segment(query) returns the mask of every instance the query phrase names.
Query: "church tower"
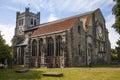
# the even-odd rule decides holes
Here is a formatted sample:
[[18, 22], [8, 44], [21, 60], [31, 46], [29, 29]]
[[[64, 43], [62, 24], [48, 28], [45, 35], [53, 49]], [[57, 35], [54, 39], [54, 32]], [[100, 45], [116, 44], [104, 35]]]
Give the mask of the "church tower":
[[29, 29], [35, 27], [35, 26], [40, 24], [40, 12], [39, 12], [36, 14], [29, 11], [29, 8], [27, 8], [26, 7], [25, 12], [22, 13], [18, 12], [16, 14], [16, 25], [15, 32], [15, 36], [20, 35], [24, 35], [24, 31]]
[[16, 22], [15, 33], [12, 40], [12, 50], [14, 58], [14, 63], [17, 64], [24, 64], [25, 54], [25, 49], [27, 45], [28, 41], [29, 36], [30, 38], [29, 32], [31, 35], [33, 31], [34, 33], [34, 31], [38, 26], [36, 25], [40, 25], [40, 12], [34, 13], [30, 12], [29, 9], [30, 8], [25, 8], [25, 12], [19, 13], [21, 12], [17, 12], [16, 15]]

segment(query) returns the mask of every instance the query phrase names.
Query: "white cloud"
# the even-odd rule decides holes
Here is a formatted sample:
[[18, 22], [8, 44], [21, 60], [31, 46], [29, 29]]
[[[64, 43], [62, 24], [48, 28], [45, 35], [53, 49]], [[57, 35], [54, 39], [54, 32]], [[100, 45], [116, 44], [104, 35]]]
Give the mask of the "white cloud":
[[3, 7], [13, 11], [21, 11], [19, 9], [11, 6], [5, 6]]
[[109, 32], [109, 38], [111, 43], [111, 47], [114, 48], [115, 48], [116, 45], [117, 47], [116, 42], [119, 38], [118, 32], [117, 34], [113, 28], [111, 28], [112, 25], [115, 21], [115, 19], [113, 15], [111, 14], [109, 14], [106, 18], [106, 25]]
[[108, 6], [111, 4], [113, 4], [113, 0], [108, 0], [110, 1], [104, 0], [100, 1], [102, 0], [74, 0], [76, 1], [70, 0], [12, 0], [12, 2], [17, 3], [20, 5], [23, 5], [28, 6], [30, 3], [30, 7], [35, 8], [37, 10], [39, 10], [43, 8], [44, 9], [48, 11], [56, 11], [53, 9], [55, 9], [62, 12], [63, 11], [67, 11], [65, 10], [70, 11], [74, 11], [72, 12], [81, 11], [86, 11], [95, 9], [99, 7], [103, 8], [101, 9], [106, 9], [106, 7], [109, 8]]
[[0, 6], [1, 9], [7, 9], [13, 11], [21, 11], [17, 8], [12, 6], [4, 5], [5, 6]]
[[80, 12], [84, 11], [88, 11], [93, 10], [97, 8], [101, 8], [104, 9], [109, 8], [110, 5], [114, 3], [113, 2], [112, 0], [106, 1], [108, 0], [101, 0], [103, 1], [99, 0], [74, 0], [76, 1], [70, 0], [55, 0], [51, 3], [54, 3], [57, 10], [62, 11], [60, 12], [65, 11], [67, 11], [65, 10], [74, 12], [78, 11], [82, 11]]
[[50, 14], [49, 19], [48, 17], [48, 22], [53, 21], [58, 19], [54, 14]]
[[0, 29], [1, 33], [3, 36], [3, 37], [8, 45], [11, 46], [11, 40], [14, 34], [14, 26], [13, 25], [1, 24], [0, 25]]

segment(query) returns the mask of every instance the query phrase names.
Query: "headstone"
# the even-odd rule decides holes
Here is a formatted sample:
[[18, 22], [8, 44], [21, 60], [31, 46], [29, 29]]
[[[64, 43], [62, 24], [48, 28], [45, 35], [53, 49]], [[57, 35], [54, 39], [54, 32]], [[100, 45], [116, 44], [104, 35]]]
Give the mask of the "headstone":
[[28, 72], [28, 69], [26, 68], [25, 69], [21, 69], [15, 71], [18, 73], [23, 73]]
[[59, 77], [63, 77], [63, 73], [55, 72], [46, 72], [41, 74], [44, 76], [48, 76]]
[[8, 67], [7, 60], [6, 58], [4, 62], [4, 67], [7, 68]]

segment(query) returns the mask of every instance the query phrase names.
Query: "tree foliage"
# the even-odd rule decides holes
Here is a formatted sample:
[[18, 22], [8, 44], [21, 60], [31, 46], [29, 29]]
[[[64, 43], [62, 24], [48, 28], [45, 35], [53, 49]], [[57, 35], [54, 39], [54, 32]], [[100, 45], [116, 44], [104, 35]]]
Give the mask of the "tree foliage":
[[120, 34], [120, 0], [114, 0], [116, 3], [113, 8], [112, 11], [115, 16], [115, 22], [112, 27]]
[[118, 58], [118, 54], [116, 49], [111, 49], [112, 57], [113, 60], [117, 60]]
[[12, 58], [11, 51], [8, 45], [6, 43], [5, 45], [5, 40], [3, 39], [1, 35], [0, 36], [0, 62], [3, 63], [5, 59], [9, 60], [7, 61], [10, 62]]
[[[115, 22], [112, 26], [120, 36], [120, 0], [113, 0], [115, 3], [116, 1], [116, 3], [113, 8], [112, 11], [115, 16]], [[120, 45], [120, 40], [119, 38], [117, 42], [116, 42], [119, 47]]]

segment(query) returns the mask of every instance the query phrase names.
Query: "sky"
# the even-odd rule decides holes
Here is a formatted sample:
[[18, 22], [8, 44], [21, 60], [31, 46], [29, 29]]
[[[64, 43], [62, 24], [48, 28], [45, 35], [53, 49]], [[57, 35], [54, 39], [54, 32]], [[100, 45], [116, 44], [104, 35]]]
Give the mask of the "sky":
[[11, 40], [14, 34], [14, 30], [16, 25], [16, 12], [18, 11], [23, 12], [25, 11], [25, 7], [30, 7], [30, 11], [35, 13], [40, 12], [41, 17], [40, 18], [41, 23], [43, 23], [51, 21], [60, 19], [71, 16], [76, 15], [82, 13], [83, 13], [94, 10], [98, 8], [100, 8], [104, 17], [106, 21], [106, 26], [109, 32], [109, 38], [111, 43], [111, 47], [114, 48], [115, 48], [116, 44], [116, 42], [119, 38], [120, 36], [116, 33], [114, 29], [112, 28], [111, 27], [114, 22], [115, 21], [114, 16], [112, 13], [112, 8], [115, 4], [116, 3], [112, 1], [114, 0], [0, 0], [0, 28], [1, 34], [2, 34], [4, 39], [5, 39], [7, 44], [11, 45]]

